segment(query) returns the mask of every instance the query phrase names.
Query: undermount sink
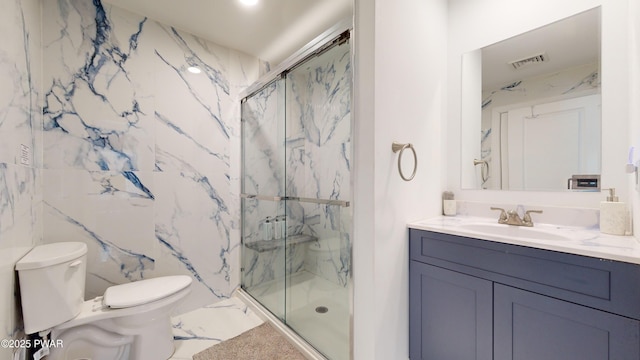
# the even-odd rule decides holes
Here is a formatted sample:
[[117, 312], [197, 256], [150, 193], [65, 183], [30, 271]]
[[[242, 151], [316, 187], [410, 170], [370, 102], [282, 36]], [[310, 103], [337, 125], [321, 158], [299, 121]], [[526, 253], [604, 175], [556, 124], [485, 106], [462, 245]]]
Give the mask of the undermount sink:
[[569, 240], [570, 238], [547, 230], [543, 230], [532, 227], [517, 226], [493, 223], [470, 223], [466, 224], [460, 224], [457, 228], [471, 232], [505, 237], [538, 240]]

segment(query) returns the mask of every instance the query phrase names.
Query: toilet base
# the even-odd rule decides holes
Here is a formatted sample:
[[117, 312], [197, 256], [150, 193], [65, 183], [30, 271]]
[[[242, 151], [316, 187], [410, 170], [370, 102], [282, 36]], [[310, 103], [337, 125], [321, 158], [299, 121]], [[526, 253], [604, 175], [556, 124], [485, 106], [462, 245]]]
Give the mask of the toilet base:
[[111, 319], [99, 322], [95, 325], [84, 325], [59, 331], [52, 330], [52, 340], [59, 341], [63, 347], [50, 349], [48, 360], [82, 360], [86, 359], [99, 360], [156, 360], [169, 359], [174, 351], [173, 336], [170, 323], [167, 318], [159, 318], [145, 324], [145, 326], [127, 330], [119, 329], [120, 334], [109, 330], [115, 329], [116, 324]]
[[61, 342], [62, 347], [50, 348], [50, 355], [46, 358], [49, 360], [82, 360], [86, 359], [99, 360], [126, 360], [130, 358], [131, 345], [134, 341], [134, 336], [124, 336], [107, 331], [91, 325], [86, 325], [75, 328], [67, 329], [58, 334], [55, 330], [52, 333], [52, 340]]
[[170, 315], [175, 306], [190, 292], [190, 288], [186, 288], [166, 298], [146, 304], [124, 309], [109, 309], [100, 306], [101, 302], [101, 297], [84, 302], [82, 313], [77, 317], [52, 329], [51, 340], [61, 340], [63, 348], [53, 350], [47, 360], [78, 360], [82, 359], [101, 360], [165, 360], [170, 358], [175, 350]]

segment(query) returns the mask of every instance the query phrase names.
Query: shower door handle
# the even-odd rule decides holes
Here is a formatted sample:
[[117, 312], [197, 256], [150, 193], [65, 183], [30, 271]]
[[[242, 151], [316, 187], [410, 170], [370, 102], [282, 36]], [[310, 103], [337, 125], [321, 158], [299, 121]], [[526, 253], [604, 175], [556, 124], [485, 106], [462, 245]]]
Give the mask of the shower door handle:
[[334, 205], [344, 207], [349, 207], [351, 202], [347, 201], [334, 199], [326, 199], [308, 198], [302, 197], [284, 196], [268, 196], [262, 195], [241, 193], [243, 194], [239, 195], [243, 198], [252, 199], [264, 200], [269, 201], [284, 201], [282, 200], [291, 201], [296, 201], [306, 203], [314, 203], [319, 204]]

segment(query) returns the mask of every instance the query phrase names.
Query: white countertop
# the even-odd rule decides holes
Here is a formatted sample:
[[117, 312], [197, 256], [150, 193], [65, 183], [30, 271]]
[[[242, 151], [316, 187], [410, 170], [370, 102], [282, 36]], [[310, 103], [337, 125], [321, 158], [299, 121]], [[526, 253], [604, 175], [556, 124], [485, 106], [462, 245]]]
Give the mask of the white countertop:
[[[548, 250], [632, 263], [640, 265], [640, 243], [634, 236], [620, 236], [603, 234], [596, 228], [586, 228], [544, 224], [534, 224], [534, 229], [551, 234], [556, 234], [566, 238], [562, 239], [535, 239], [523, 237], [521, 238], [485, 232], [479, 232], [464, 228], [471, 224], [497, 224], [497, 219], [469, 216], [458, 216], [452, 217], [443, 216], [435, 218], [408, 223], [409, 228], [475, 238]], [[495, 225], [508, 227], [512, 225]], [[516, 233], [517, 229], [513, 229]]]

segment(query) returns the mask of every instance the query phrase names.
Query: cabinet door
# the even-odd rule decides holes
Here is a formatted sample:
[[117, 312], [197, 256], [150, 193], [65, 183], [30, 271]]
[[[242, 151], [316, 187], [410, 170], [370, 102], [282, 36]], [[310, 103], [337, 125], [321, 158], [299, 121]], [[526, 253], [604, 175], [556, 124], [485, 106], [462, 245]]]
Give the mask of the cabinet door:
[[495, 360], [614, 360], [638, 360], [640, 356], [640, 322], [632, 319], [503, 285], [494, 284], [494, 348]]
[[492, 360], [492, 282], [482, 279], [410, 260], [410, 359], [415, 360], [421, 359], [432, 360]]

